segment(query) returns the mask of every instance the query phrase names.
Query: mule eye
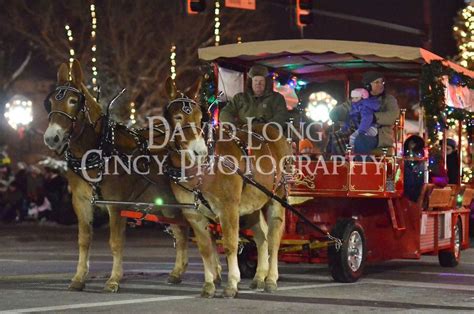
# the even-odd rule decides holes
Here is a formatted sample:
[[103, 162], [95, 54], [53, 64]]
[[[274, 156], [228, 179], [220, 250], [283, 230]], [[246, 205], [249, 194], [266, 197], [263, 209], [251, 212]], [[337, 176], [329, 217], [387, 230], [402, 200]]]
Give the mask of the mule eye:
[[76, 99], [70, 99], [69, 103], [72, 105], [77, 105], [78, 104], [78, 100]]

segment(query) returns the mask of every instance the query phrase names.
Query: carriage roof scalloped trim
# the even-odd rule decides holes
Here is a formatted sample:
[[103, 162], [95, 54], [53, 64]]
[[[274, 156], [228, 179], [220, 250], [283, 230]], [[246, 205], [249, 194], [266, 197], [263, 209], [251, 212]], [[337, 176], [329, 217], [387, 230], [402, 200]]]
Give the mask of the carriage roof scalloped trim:
[[199, 58], [206, 61], [216, 61], [230, 66], [239, 67], [243, 70], [256, 63], [270, 67], [274, 70], [279, 69], [310, 81], [317, 76], [325, 75], [332, 76], [342, 73], [372, 70], [385, 70], [386, 72], [410, 74], [418, 76], [422, 64], [437, 60], [442, 60], [444, 65], [450, 67], [458, 72], [474, 78], [474, 72], [460, 66], [422, 48], [357, 41], [325, 40], [312, 39], [260, 41], [201, 48], [198, 51]]

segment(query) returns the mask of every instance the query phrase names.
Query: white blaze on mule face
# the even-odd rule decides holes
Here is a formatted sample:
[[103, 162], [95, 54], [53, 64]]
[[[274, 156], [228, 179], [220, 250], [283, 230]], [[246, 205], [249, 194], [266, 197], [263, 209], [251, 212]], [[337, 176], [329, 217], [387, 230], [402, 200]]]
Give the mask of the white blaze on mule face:
[[50, 124], [45, 132], [44, 137], [44, 143], [52, 150], [58, 151], [62, 150], [62, 149], [66, 143], [67, 135], [67, 133], [62, 127], [55, 123], [51, 124]]
[[194, 162], [203, 160], [200, 160], [207, 156], [208, 153], [207, 148], [205, 141], [203, 137], [198, 137], [194, 139], [189, 141], [189, 144], [187, 148], [187, 152], [189, 153], [190, 157], [190, 159]]

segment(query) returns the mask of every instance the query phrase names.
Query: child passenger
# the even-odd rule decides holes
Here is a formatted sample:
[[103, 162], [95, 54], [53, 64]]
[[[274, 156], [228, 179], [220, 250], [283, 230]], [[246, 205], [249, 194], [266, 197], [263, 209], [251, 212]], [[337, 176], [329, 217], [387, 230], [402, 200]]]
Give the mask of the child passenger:
[[[378, 131], [378, 127], [374, 120], [374, 113], [380, 111], [381, 101], [375, 97], [369, 97], [369, 92], [363, 88], [358, 88], [351, 91], [351, 107], [348, 118], [345, 123], [342, 129], [345, 132], [356, 129], [349, 137], [349, 144], [354, 147], [356, 154], [359, 150], [357, 146], [356, 139], [359, 134], [361, 134], [372, 137], [377, 137]], [[375, 140], [375, 146], [371, 149], [375, 149], [378, 146]]]

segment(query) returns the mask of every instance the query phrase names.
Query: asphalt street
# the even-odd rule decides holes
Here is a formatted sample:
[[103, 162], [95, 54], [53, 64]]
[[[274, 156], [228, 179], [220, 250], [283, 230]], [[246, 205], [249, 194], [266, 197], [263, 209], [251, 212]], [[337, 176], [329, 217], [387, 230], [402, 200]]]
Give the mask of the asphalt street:
[[369, 266], [363, 278], [354, 284], [341, 284], [333, 281], [325, 265], [293, 264], [280, 263], [279, 291], [272, 294], [249, 290], [250, 280], [246, 279], [240, 283], [238, 299], [225, 299], [220, 296], [223, 288], [218, 288], [218, 296], [213, 299], [203, 299], [199, 297], [203, 279], [203, 267], [195, 245], [191, 243], [190, 264], [182, 284], [169, 286], [166, 282], [167, 274], [172, 269], [174, 258], [173, 240], [170, 236], [155, 228], [128, 229], [124, 263], [125, 274], [119, 293], [113, 294], [101, 292], [111, 270], [112, 260], [108, 246], [108, 231], [106, 227], [95, 230], [91, 256], [89, 280], [83, 292], [72, 292], [67, 290], [68, 283], [75, 271], [77, 255], [76, 226], [40, 225], [28, 223], [13, 225], [0, 225], [0, 313], [61, 312], [168, 313], [311, 313], [318, 311], [334, 313], [361, 312], [431, 312], [474, 312], [474, 249], [463, 251], [461, 264], [455, 268], [440, 268], [436, 256], [425, 256], [420, 260], [397, 260]]

